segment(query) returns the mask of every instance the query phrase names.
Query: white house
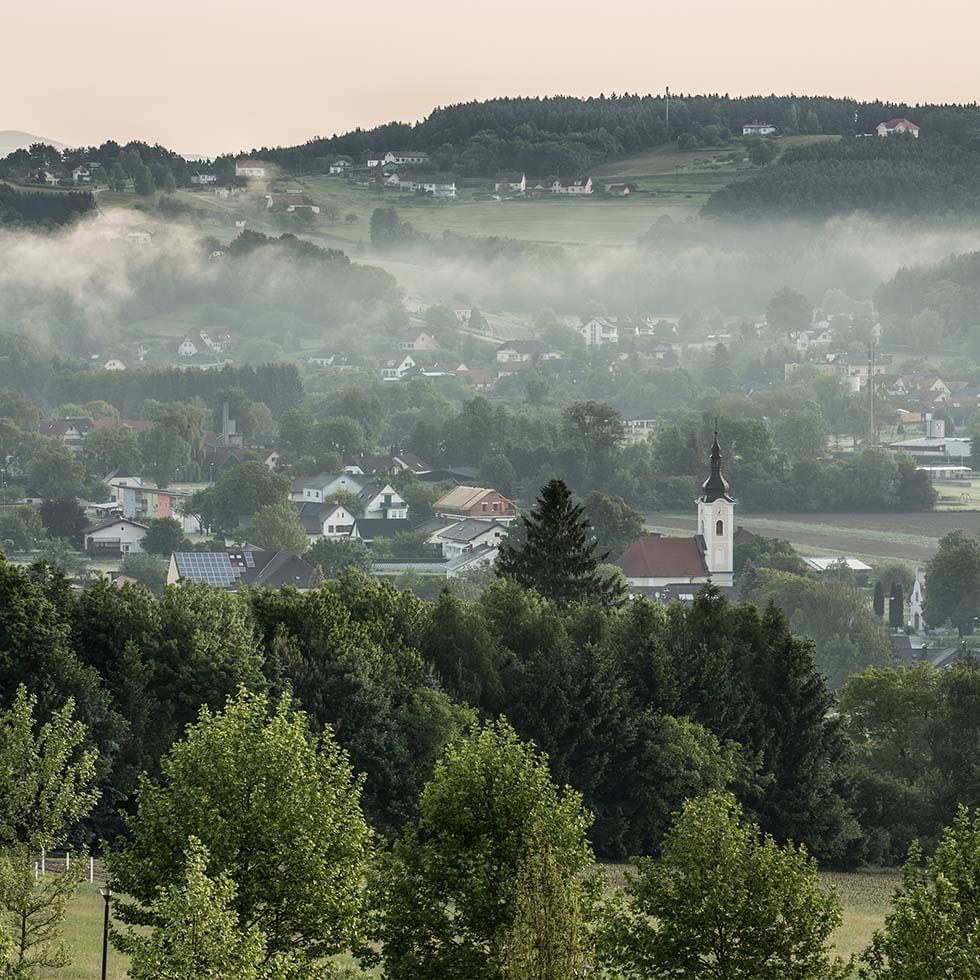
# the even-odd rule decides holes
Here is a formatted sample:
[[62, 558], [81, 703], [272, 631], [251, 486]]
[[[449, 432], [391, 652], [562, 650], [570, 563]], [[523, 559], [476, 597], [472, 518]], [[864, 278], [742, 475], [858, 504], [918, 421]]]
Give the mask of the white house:
[[367, 519], [404, 520], [408, 519], [408, 504], [391, 485], [380, 481], [375, 481], [363, 486], [359, 494], [363, 509], [363, 517]]
[[894, 118], [877, 124], [876, 130], [878, 137], [885, 137], [895, 135], [910, 134], [915, 138], [919, 138], [920, 127], [912, 122], [904, 118]]
[[343, 490], [359, 495], [365, 487], [365, 483], [357, 480], [349, 474], [322, 474], [303, 480], [301, 486], [291, 494], [292, 498], [303, 502], [322, 503], [335, 492]]
[[78, 183], [87, 183], [91, 181], [91, 171], [89, 167], [85, 165], [80, 165], [72, 170], [71, 174], [73, 182]]
[[216, 183], [218, 179], [217, 174], [211, 173], [202, 173], [198, 172], [190, 176], [190, 183], [193, 185], [204, 186]]
[[800, 331], [797, 337], [796, 345], [799, 352], [804, 354], [812, 348], [819, 347], [826, 347], [833, 343], [834, 337], [833, 331], [829, 327], [810, 330]]
[[108, 357], [103, 364], [104, 369], [114, 371], [126, 370], [126, 365], [123, 360], [117, 357]]
[[385, 381], [400, 381], [416, 364], [415, 360], [406, 353], [403, 357], [390, 359], [383, 361], [381, 366], [382, 378]]
[[264, 179], [266, 175], [266, 165], [261, 161], [248, 158], [236, 160], [235, 167], [235, 177], [255, 178]]
[[585, 341], [587, 346], [601, 346], [605, 344], [618, 343], [619, 339], [618, 327], [610, 321], [603, 318], [593, 318], [577, 330]]
[[397, 164], [416, 164], [427, 163], [429, 159], [429, 155], [423, 151], [402, 150], [386, 152], [381, 161], [384, 165]]
[[332, 175], [344, 175], [350, 173], [352, 167], [352, 163], [349, 159], [339, 158], [329, 165], [329, 173]]
[[593, 192], [592, 177], [589, 176], [576, 178], [566, 181], [556, 180], [552, 185], [552, 192], [557, 194], [568, 195], [591, 195]]
[[368, 157], [366, 160], [366, 167], [373, 168], [381, 165], [383, 161], [378, 157]]
[[742, 130], [743, 136], [761, 136], [763, 137], [773, 135], [777, 132], [777, 127], [768, 122], [762, 122], [757, 120], [743, 125]]
[[436, 531], [429, 537], [429, 543], [440, 547], [444, 557], [451, 559], [484, 546], [496, 547], [508, 533], [507, 524], [493, 520], [474, 518], [468, 518]]
[[527, 185], [525, 173], [521, 172], [500, 173], [495, 177], [494, 188], [494, 193], [508, 192], [514, 194], [525, 194]]
[[97, 553], [113, 555], [137, 554], [142, 552], [142, 541], [149, 529], [148, 525], [125, 517], [116, 517], [91, 526], [84, 531], [84, 550], [91, 554]]
[[322, 537], [337, 538], [350, 537], [358, 516], [342, 505], [321, 504], [302, 502], [297, 504], [297, 512], [299, 519], [307, 533], [311, 544]]

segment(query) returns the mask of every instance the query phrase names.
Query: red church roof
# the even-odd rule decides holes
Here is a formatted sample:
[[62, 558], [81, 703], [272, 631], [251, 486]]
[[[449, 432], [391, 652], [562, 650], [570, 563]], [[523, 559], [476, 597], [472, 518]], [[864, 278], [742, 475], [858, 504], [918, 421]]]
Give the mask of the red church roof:
[[673, 578], [678, 579], [704, 577], [709, 574], [702, 551], [694, 537], [683, 538], [649, 535], [635, 540], [616, 563], [623, 571], [627, 578]]

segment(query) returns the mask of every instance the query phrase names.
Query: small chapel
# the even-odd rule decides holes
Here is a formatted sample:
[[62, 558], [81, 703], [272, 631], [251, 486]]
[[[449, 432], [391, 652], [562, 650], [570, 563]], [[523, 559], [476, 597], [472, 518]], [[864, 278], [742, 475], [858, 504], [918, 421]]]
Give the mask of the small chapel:
[[648, 534], [634, 541], [616, 563], [628, 581], [630, 594], [661, 598], [692, 598], [698, 587], [709, 582], [724, 589], [732, 589], [735, 534], [734, 511], [736, 502], [722, 473], [722, 456], [716, 428], [710, 454], [710, 470], [697, 499], [697, 533], [690, 537], [670, 537], [657, 534]]

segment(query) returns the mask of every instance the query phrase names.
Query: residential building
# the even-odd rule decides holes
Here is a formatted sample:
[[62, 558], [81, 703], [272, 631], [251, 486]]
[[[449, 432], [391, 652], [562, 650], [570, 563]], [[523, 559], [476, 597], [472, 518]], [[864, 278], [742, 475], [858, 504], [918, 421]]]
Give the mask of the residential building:
[[690, 590], [684, 596], [695, 593], [697, 586], [711, 582], [720, 587], [729, 588], [733, 586], [734, 518], [735, 499], [731, 496], [729, 484], [722, 475], [722, 457], [716, 434], [711, 450], [710, 471], [697, 502], [698, 514], [697, 533], [690, 537], [667, 537], [656, 534], [647, 535], [634, 541], [616, 562], [629, 582], [630, 594], [664, 598], [677, 596], [670, 589], [680, 586]]
[[340, 504], [301, 502], [296, 504], [298, 518], [309, 536], [312, 543], [321, 537], [341, 538], [351, 536], [358, 516]]
[[515, 518], [517, 513], [516, 504], [498, 491], [490, 488], [461, 485], [454, 487], [436, 501], [433, 506], [434, 513], [439, 516], [448, 517], [489, 519], [494, 518]]
[[556, 194], [573, 196], [590, 195], [593, 193], [592, 177], [588, 176], [575, 178], [565, 181], [557, 179], [552, 184], [552, 192]]
[[261, 161], [249, 158], [236, 160], [235, 167], [235, 173], [236, 177], [264, 179], [266, 175], [267, 167], [265, 163]]
[[809, 350], [819, 347], [826, 347], [833, 343], [834, 339], [833, 331], [829, 328], [819, 328], [808, 330], [800, 331], [797, 336], [796, 343], [797, 350], [802, 354], [806, 354]]
[[493, 379], [487, 372], [477, 369], [469, 369], [462, 365], [455, 370], [456, 376], [467, 381], [470, 384], [478, 391], [483, 392], [488, 392], [492, 390], [493, 386]]
[[499, 174], [495, 177], [494, 188], [494, 193], [499, 193], [524, 194], [527, 187], [526, 175], [522, 172], [507, 172]]
[[972, 452], [971, 439], [964, 437], [930, 437], [926, 436], [898, 441], [890, 444], [889, 448], [897, 451], [906, 453], [916, 458], [931, 460], [957, 460], [962, 461], [968, 458]]
[[337, 474], [324, 473], [313, 477], [300, 479], [298, 488], [294, 487], [291, 497], [294, 501], [322, 503], [333, 494], [341, 490], [347, 491], [359, 495], [366, 485], [365, 481], [361, 481], [347, 473]]
[[405, 150], [387, 151], [381, 159], [382, 165], [400, 164], [422, 164], [429, 162], [429, 155], [423, 151]]
[[508, 522], [470, 518], [454, 523], [434, 533], [429, 539], [430, 543], [440, 548], [444, 557], [451, 559], [484, 546], [496, 547], [508, 534]]
[[409, 354], [399, 358], [388, 359], [382, 362], [381, 367], [381, 376], [384, 381], [400, 381], [410, 370], [416, 366], [416, 362]]
[[402, 335], [397, 344], [398, 350], [415, 352], [422, 351], [433, 351], [438, 350], [438, 343], [434, 336], [425, 331], [412, 330]]
[[914, 123], [904, 118], [895, 118], [879, 123], [876, 128], [876, 132], [879, 137], [886, 137], [896, 135], [903, 135], [907, 134], [917, 138], [919, 137], [920, 127]]
[[91, 556], [100, 555], [114, 556], [142, 553], [142, 541], [149, 529], [148, 525], [125, 517], [114, 517], [86, 528], [84, 532], [84, 551]]
[[764, 137], [774, 135], [777, 131], [777, 127], [770, 123], [756, 120], [749, 123], [743, 124], [742, 131], [743, 136], [759, 136]]
[[351, 159], [341, 157], [335, 160], [329, 167], [329, 173], [332, 175], [346, 175], [350, 173], [353, 167]]
[[850, 572], [855, 574], [861, 580], [866, 580], [873, 570], [871, 566], [852, 556], [842, 556], [837, 557], [801, 556], [802, 561], [808, 570], [818, 575], [830, 572], [832, 577], [836, 567], [844, 566]]
[[72, 170], [71, 173], [72, 181], [76, 183], [89, 183], [92, 179], [92, 170], [86, 165], [79, 165]]
[[185, 490], [168, 489], [141, 486], [120, 486], [118, 491], [124, 517], [143, 522], [158, 518], [172, 517], [180, 521], [185, 533], [202, 533], [200, 523], [195, 516], [183, 513], [183, 508], [191, 497], [191, 493]]
[[358, 495], [363, 509], [362, 516], [368, 519], [407, 520], [408, 516], [408, 504], [391, 485], [383, 481], [373, 481], [364, 485]]
[[52, 420], [41, 420], [39, 429], [41, 435], [59, 440], [65, 448], [74, 453], [80, 453], [83, 448], [85, 437], [93, 426], [93, 421], [89, 419], [50, 419]]
[[418, 476], [430, 473], [433, 467], [414, 454], [395, 450], [388, 455], [355, 454], [344, 458], [344, 472], [357, 476], [366, 476], [391, 475], [408, 470]]
[[314, 204], [312, 200], [302, 193], [275, 193], [266, 195], [266, 210], [274, 210], [289, 213], [295, 213], [299, 211], [308, 211], [313, 214], [320, 214], [320, 207]]
[[218, 175], [210, 172], [196, 172], [190, 176], [189, 180], [192, 185], [199, 186], [205, 186], [217, 183], [218, 179]]
[[616, 183], [605, 186], [607, 195], [614, 197], [626, 197], [630, 195], [631, 190], [628, 184], [622, 183]]
[[167, 584], [180, 584], [187, 581], [205, 584], [235, 592], [242, 587], [266, 587], [277, 588], [291, 586], [301, 591], [309, 589], [316, 577], [316, 569], [300, 557], [286, 553], [245, 547], [241, 549], [218, 552], [176, 552], [171, 555], [167, 578]]
[[584, 339], [587, 346], [594, 346], [598, 347], [607, 344], [619, 342], [619, 330], [615, 324], [604, 318], [593, 318], [577, 330]]
[[371, 545], [376, 539], [391, 538], [399, 534], [412, 533], [412, 526], [410, 521], [403, 518], [365, 517], [357, 517], [351, 537], [362, 540], [366, 545]]

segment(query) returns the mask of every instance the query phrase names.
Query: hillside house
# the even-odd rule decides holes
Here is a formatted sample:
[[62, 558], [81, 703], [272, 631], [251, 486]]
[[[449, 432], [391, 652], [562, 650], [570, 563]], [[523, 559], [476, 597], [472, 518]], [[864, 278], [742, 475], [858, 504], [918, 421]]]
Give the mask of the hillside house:
[[548, 348], [539, 340], [512, 340], [503, 342], [496, 350], [496, 360], [500, 363], [532, 361], [544, 355]]
[[217, 183], [218, 179], [218, 175], [211, 172], [196, 172], [190, 176], [189, 180], [192, 185], [199, 186], [205, 186]]
[[408, 470], [417, 476], [430, 473], [433, 467], [413, 453], [394, 451], [388, 455], [355, 454], [344, 458], [344, 472], [357, 476], [392, 475]]
[[235, 167], [235, 177], [262, 179], [266, 178], [267, 168], [265, 163], [261, 161], [249, 158], [236, 160]]
[[369, 519], [402, 520], [408, 520], [408, 504], [391, 485], [383, 481], [373, 481], [365, 484], [358, 495], [363, 509], [361, 516]]
[[777, 131], [777, 127], [769, 122], [755, 120], [751, 122], [744, 124], [742, 128], [742, 136], [755, 136], [764, 137], [774, 135]]
[[80, 165], [71, 170], [71, 178], [74, 183], [89, 183], [92, 179], [92, 172], [89, 166], [85, 165]]
[[351, 537], [362, 540], [365, 544], [369, 546], [379, 539], [392, 538], [399, 534], [412, 533], [412, 526], [410, 521], [406, 519], [391, 519], [380, 517], [358, 517], [355, 522]]
[[322, 537], [341, 538], [351, 536], [357, 516], [345, 507], [338, 504], [299, 502], [296, 506], [298, 517], [309, 537], [311, 544]]
[[829, 327], [800, 331], [797, 336], [796, 346], [799, 353], [804, 354], [808, 353], [811, 349], [828, 346], [834, 342], [834, 333]]
[[619, 342], [619, 330], [615, 324], [604, 318], [593, 318], [578, 329], [579, 334], [584, 338], [586, 345], [598, 347], [607, 344], [614, 344]]
[[382, 380], [387, 382], [394, 381], [401, 381], [416, 365], [416, 361], [409, 355], [407, 354], [399, 358], [395, 358], [384, 360], [381, 364], [381, 374]]
[[593, 192], [593, 182], [590, 176], [574, 178], [566, 181], [560, 180], [555, 180], [552, 184], [552, 192], [556, 194], [574, 196], [591, 195]]
[[386, 165], [423, 164], [429, 162], [429, 155], [423, 151], [405, 150], [396, 150], [394, 151], [388, 150], [381, 159], [381, 164]]
[[347, 175], [352, 171], [353, 167], [352, 161], [348, 158], [341, 157], [332, 162], [329, 167], [329, 174], [337, 176], [342, 176]]
[[78, 453], [82, 451], [85, 437], [93, 425], [92, 419], [52, 419], [54, 420], [41, 420], [39, 430], [41, 435], [58, 440], [71, 452]]
[[488, 392], [492, 390], [493, 386], [493, 379], [487, 372], [477, 369], [470, 369], [462, 365], [455, 370], [456, 376], [466, 381], [478, 391], [483, 392]]
[[516, 517], [517, 511], [516, 504], [495, 489], [480, 487], [461, 485], [452, 488], [433, 504], [433, 511], [437, 516], [463, 518], [503, 519]]
[[507, 172], [496, 175], [494, 185], [494, 192], [499, 193], [524, 194], [527, 187], [526, 175], [522, 172]]
[[484, 546], [496, 547], [508, 533], [508, 523], [494, 520], [478, 519], [466, 519], [459, 522], [455, 522], [433, 534], [429, 539], [429, 543], [439, 547], [444, 557], [451, 559]]
[[606, 194], [613, 197], [623, 198], [629, 196], [631, 192], [629, 185], [624, 183], [615, 183], [606, 186]]
[[919, 138], [920, 127], [914, 123], [904, 118], [895, 118], [879, 123], [876, 128], [876, 132], [879, 137], [885, 137], [897, 135], [910, 135], [915, 138]]
[[87, 554], [93, 557], [97, 555], [114, 557], [142, 553], [142, 541], [149, 529], [148, 525], [125, 517], [114, 517], [86, 528], [84, 532], [84, 549]]
[[397, 349], [401, 351], [409, 351], [413, 352], [424, 351], [433, 351], [438, 350], [438, 343], [434, 336], [424, 331], [412, 330], [402, 335], [397, 344]]

